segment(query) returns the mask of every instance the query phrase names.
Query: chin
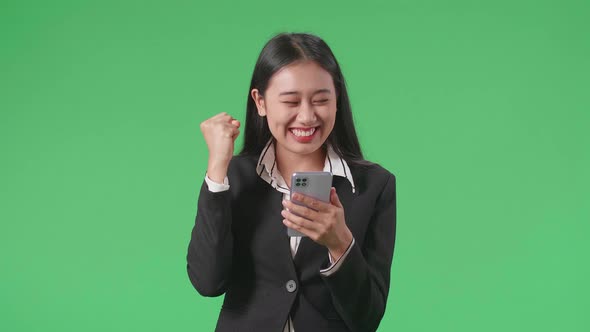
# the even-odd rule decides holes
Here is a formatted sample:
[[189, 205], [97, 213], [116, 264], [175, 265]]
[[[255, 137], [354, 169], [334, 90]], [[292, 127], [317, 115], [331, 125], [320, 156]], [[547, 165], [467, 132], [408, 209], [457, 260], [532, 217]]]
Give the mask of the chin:
[[289, 151], [300, 154], [305, 155], [313, 153], [322, 147], [322, 146], [325, 141], [318, 140], [317, 142], [301, 144], [302, 143], [293, 143], [288, 141], [288, 143], [286, 147]]

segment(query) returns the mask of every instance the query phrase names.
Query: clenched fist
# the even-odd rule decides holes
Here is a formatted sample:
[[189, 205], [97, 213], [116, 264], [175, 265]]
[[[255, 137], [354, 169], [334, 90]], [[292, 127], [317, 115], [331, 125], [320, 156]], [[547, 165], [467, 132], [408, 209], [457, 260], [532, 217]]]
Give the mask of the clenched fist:
[[199, 125], [206, 142], [209, 151], [208, 168], [207, 172], [210, 179], [221, 184], [226, 176], [228, 166], [234, 151], [234, 143], [239, 134], [240, 122], [225, 112], [222, 112], [204, 121]]

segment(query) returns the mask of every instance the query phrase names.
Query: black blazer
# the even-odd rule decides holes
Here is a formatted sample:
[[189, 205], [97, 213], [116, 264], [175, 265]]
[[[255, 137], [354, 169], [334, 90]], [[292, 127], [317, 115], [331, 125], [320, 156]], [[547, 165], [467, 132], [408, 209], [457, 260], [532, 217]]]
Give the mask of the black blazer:
[[231, 189], [220, 192], [210, 192], [204, 180], [200, 192], [195, 223], [188, 248], [187, 261], [188, 277], [195, 288], [202, 296], [225, 296], [215, 331], [264, 331], [281, 332], [290, 313], [296, 332], [331, 331], [375, 331], [384, 315], [388, 293], [396, 229], [396, 201], [395, 176], [377, 164], [367, 167], [349, 166], [355, 182], [356, 192], [352, 193], [350, 182], [345, 177], [333, 176], [333, 183], [345, 211], [345, 220], [355, 239], [355, 244], [337, 271], [326, 277], [318, 272], [330, 265], [327, 248], [306, 237], [302, 238], [295, 257], [291, 255], [289, 238], [281, 216], [283, 195], [258, 176], [256, 172], [257, 158], [252, 156], [233, 156], [227, 173]]

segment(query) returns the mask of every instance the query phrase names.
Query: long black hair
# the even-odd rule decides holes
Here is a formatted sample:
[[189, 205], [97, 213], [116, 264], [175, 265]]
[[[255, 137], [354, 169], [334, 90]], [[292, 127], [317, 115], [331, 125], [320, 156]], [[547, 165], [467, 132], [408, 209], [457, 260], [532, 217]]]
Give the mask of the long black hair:
[[354, 125], [351, 107], [344, 79], [339, 65], [329, 46], [319, 37], [311, 34], [303, 33], [280, 33], [268, 41], [261, 51], [255, 66], [248, 95], [246, 115], [244, 145], [239, 155], [254, 155], [258, 156], [272, 135], [269, 129], [266, 118], [259, 116], [257, 110], [256, 105], [250, 94], [253, 88], [258, 89], [260, 94], [264, 96], [271, 76], [285, 66], [298, 61], [314, 61], [324, 69], [331, 74], [336, 91], [337, 99], [337, 110], [334, 128], [328, 137], [326, 142], [332, 146], [335, 152], [349, 163], [357, 165], [367, 165], [371, 163], [364, 160]]

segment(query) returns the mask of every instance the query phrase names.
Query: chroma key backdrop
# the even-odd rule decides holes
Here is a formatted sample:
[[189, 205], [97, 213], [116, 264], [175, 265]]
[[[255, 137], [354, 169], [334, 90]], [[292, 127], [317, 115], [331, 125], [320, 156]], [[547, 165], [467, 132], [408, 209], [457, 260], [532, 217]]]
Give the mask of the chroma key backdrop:
[[[0, 331], [214, 331], [223, 297], [204, 298], [192, 286], [186, 273], [186, 252], [195, 218], [198, 195], [207, 168], [207, 149], [199, 128], [200, 122], [224, 110], [244, 123], [248, 89], [257, 56], [265, 42], [279, 32], [307, 32], [319, 35], [330, 45], [340, 63], [347, 82], [355, 120], [365, 157], [392, 171], [397, 176], [397, 230], [388, 303], [379, 331], [519, 332], [590, 331], [590, 61], [590, 2], [581, 0], [409, 1], [261, 1], [1, 0], [0, 5]], [[244, 143], [241, 133], [235, 150]]]

